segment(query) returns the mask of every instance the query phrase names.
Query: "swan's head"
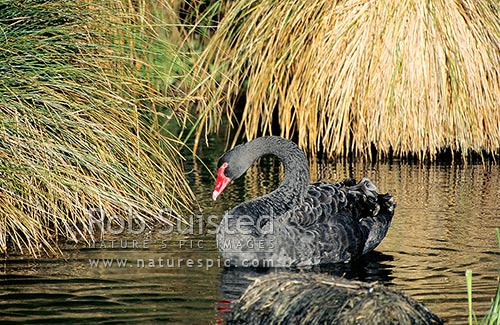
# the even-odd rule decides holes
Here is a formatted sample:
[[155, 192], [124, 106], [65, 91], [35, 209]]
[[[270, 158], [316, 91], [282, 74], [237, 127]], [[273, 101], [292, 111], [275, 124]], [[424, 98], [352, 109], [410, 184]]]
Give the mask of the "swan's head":
[[254, 151], [242, 145], [238, 145], [233, 149], [225, 153], [219, 160], [217, 166], [217, 177], [215, 187], [212, 197], [214, 201], [224, 189], [228, 186], [231, 181], [236, 179], [243, 175], [253, 162], [255, 158], [250, 154]]

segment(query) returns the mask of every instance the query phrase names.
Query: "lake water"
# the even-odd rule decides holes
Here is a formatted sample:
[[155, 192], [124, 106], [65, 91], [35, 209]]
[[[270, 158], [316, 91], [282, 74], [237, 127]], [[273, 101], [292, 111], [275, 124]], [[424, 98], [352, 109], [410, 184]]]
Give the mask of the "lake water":
[[[123, 235], [89, 245], [78, 250], [67, 246], [64, 258], [30, 259], [15, 256], [3, 261], [0, 270], [0, 322], [38, 323], [119, 322], [130, 323], [159, 321], [173, 323], [218, 323], [227, 315], [228, 301], [237, 298], [250, 282], [246, 276], [256, 277], [265, 272], [274, 272], [248, 269], [224, 269], [215, 247], [215, 236], [210, 233], [183, 235], [178, 234], [162, 235], [154, 230], [137, 235]], [[494, 164], [476, 165], [407, 164], [398, 162], [373, 164], [320, 162], [311, 166], [312, 180], [337, 181], [349, 177], [369, 177], [381, 191], [392, 193], [397, 203], [396, 213], [387, 236], [375, 252], [356, 264], [312, 270], [368, 281], [377, 281], [408, 294], [428, 307], [451, 324], [465, 324], [467, 320], [467, 301], [465, 271], [469, 268], [473, 273], [474, 307], [479, 317], [483, 315], [495, 294], [500, 260], [499, 248], [495, 236], [495, 227], [500, 227], [500, 167]], [[230, 185], [215, 203], [211, 201], [214, 180], [202, 167], [189, 163], [190, 179], [199, 200], [197, 211], [205, 220], [210, 216], [220, 217], [225, 211], [239, 202], [265, 193], [277, 187], [282, 173], [279, 163], [266, 158], [250, 169], [246, 176]], [[207, 164], [212, 168], [219, 153], [207, 157]], [[105, 267], [102, 260], [113, 261], [113, 265]]]

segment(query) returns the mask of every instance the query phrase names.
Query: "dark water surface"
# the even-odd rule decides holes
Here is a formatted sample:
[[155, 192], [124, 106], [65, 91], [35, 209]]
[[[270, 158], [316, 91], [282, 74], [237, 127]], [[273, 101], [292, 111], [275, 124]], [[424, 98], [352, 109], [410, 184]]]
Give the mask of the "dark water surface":
[[[65, 258], [32, 260], [15, 257], [3, 261], [0, 271], [0, 321], [26, 323], [123, 323], [151, 322], [156, 321], [175, 323], [216, 323], [223, 317], [229, 305], [225, 302], [239, 296], [249, 282], [246, 276], [256, 277], [268, 271], [223, 269], [215, 247], [215, 236], [209, 233], [185, 235], [162, 235], [153, 229], [141, 234], [116, 236], [113, 249], [110, 241], [96, 242], [95, 247], [85, 247], [79, 250], [68, 248]], [[379, 281], [395, 289], [401, 290], [427, 305], [431, 310], [452, 324], [465, 324], [467, 320], [467, 300], [465, 280], [465, 270], [473, 270], [474, 306], [478, 315], [483, 316], [495, 294], [500, 257], [494, 229], [500, 226], [500, 169], [498, 165], [412, 165], [396, 163], [364, 164], [317, 163], [311, 166], [312, 180], [337, 181], [349, 177], [368, 177], [384, 192], [390, 192], [398, 203], [394, 220], [386, 238], [373, 254], [357, 264], [311, 270], [315, 272], [325, 272], [368, 281]], [[246, 176], [229, 187], [215, 204], [210, 200], [214, 182], [208, 172], [194, 166], [190, 174], [192, 185], [199, 198], [200, 213], [205, 219], [212, 215], [220, 217], [224, 211], [238, 202], [266, 193], [277, 186], [282, 172], [278, 163], [270, 159], [263, 159], [258, 165], [250, 169]], [[103, 259], [114, 262], [111, 266], [103, 266]], [[96, 259], [100, 262], [98, 268], [90, 263]], [[195, 224], [199, 227], [199, 218], [194, 217]], [[119, 266], [118, 260], [128, 264]]]

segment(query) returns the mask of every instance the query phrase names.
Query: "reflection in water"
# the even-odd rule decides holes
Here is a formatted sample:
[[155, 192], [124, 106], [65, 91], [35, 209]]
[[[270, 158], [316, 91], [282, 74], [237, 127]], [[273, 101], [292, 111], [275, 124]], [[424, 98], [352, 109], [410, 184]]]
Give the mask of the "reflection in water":
[[302, 273], [310, 272], [315, 273], [322, 273], [351, 279], [355, 279], [367, 282], [389, 282], [392, 278], [391, 273], [391, 269], [384, 264], [384, 262], [392, 260], [392, 257], [378, 252], [372, 252], [354, 263], [343, 263], [327, 265], [318, 265], [308, 268], [295, 269], [285, 268], [242, 268], [235, 267], [225, 268], [220, 275], [220, 290], [224, 298], [228, 300], [234, 300], [239, 298], [253, 279], [266, 274], [282, 272], [283, 271]]
[[[388, 235], [374, 253], [354, 264], [331, 265], [300, 271], [305, 272], [322, 272], [370, 282], [378, 281], [410, 295], [453, 324], [465, 324], [467, 312], [465, 276], [465, 269], [473, 270], [473, 280], [475, 308], [480, 316], [485, 312], [496, 289], [497, 268], [500, 263], [494, 228], [500, 226], [500, 170], [499, 165], [469, 166], [413, 165], [396, 163], [352, 164], [320, 162], [311, 167], [312, 181], [321, 180], [334, 182], [349, 177], [369, 177], [381, 192], [391, 192], [397, 203], [396, 213]], [[215, 266], [187, 266], [186, 259], [218, 260], [214, 234], [169, 237], [169, 248], [162, 247], [161, 242], [167, 238], [148, 234], [151, 244], [147, 248], [103, 249], [99, 247], [68, 251], [66, 259], [33, 260], [14, 257], [4, 262], [0, 270], [0, 321], [39, 322], [124, 322], [151, 321], [198, 323], [214, 322], [228, 310], [227, 302], [239, 296], [250, 282], [249, 278], [278, 270], [226, 269]], [[270, 191], [276, 187], [282, 175], [282, 168], [275, 160], [264, 158], [241, 179], [229, 186], [216, 203], [212, 203], [213, 178], [204, 170], [188, 166], [192, 183], [200, 201], [201, 214], [222, 216], [223, 212], [238, 203]], [[91, 267], [88, 259], [127, 259], [127, 266]], [[157, 262], [161, 259], [184, 259], [180, 267], [160, 267]], [[179, 247], [180, 240], [202, 241], [202, 247]], [[210, 163], [214, 168], [217, 155], [212, 155]], [[145, 266], [137, 266], [137, 260], [145, 260]], [[151, 259], [155, 265], [148, 266]]]
[[[136, 261], [163, 258], [185, 258], [186, 254], [179, 252], [164, 252], [157, 247], [147, 251], [123, 250], [105, 250], [83, 249], [68, 260], [27, 262], [20, 260], [8, 262], [0, 281], [1, 288], [0, 297], [0, 321], [25, 323], [30, 322], [43, 322], [72, 323], [79, 320], [86, 323], [97, 322], [121, 322], [128, 323], [159, 322], [192, 323], [214, 319], [214, 301], [218, 295], [217, 278], [220, 269], [177, 267], [167, 268], [140, 266]], [[89, 265], [89, 260], [98, 258], [121, 260], [127, 259], [128, 264], [124, 267], [115, 266], [94, 268]], [[205, 257], [206, 253], [201, 256], [189, 253], [192, 258]]]

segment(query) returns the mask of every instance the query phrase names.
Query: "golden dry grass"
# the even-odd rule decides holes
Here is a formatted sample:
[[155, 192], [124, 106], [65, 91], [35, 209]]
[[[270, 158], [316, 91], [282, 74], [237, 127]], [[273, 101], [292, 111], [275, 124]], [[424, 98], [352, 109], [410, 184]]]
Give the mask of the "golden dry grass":
[[[201, 128], [208, 132], [216, 131], [223, 114], [234, 118], [235, 103], [240, 96], [247, 96], [240, 123], [236, 126], [249, 140], [260, 134], [279, 133], [286, 138], [297, 136], [300, 146], [312, 154], [322, 149], [329, 157], [346, 155], [351, 152], [360, 155], [370, 155], [370, 145], [374, 145], [380, 155], [388, 155], [391, 151], [398, 156], [415, 154], [422, 158], [433, 158], [444, 147], [467, 154], [472, 151], [493, 153], [500, 147], [500, 3], [492, 0], [462, 1], [366, 1], [303, 1], [241, 0], [235, 2], [222, 21], [198, 63], [197, 75], [204, 81], [196, 91], [209, 100], [199, 106], [201, 116], [198, 137], [202, 135]], [[272, 125], [277, 121], [281, 130]]]
[[98, 238], [85, 227], [90, 221], [89, 209], [100, 209], [107, 217], [120, 216], [126, 220], [131, 212], [144, 218], [148, 224], [155, 222], [161, 209], [166, 208], [179, 213], [188, 210], [194, 196], [185, 177], [179, 150], [184, 146], [171, 131], [186, 115], [182, 108], [187, 97], [176, 95], [182, 91], [171, 85], [175, 82], [166, 80], [164, 89], [155, 89], [150, 81], [152, 73], [159, 79], [176, 76], [170, 71], [160, 71], [144, 59], [152, 53], [157, 28], [143, 11], [139, 14], [143, 1], [135, 2], [135, 7], [118, 0], [109, 0], [87, 2], [62, 1], [52, 2], [32, 0], [9, 2], [3, 6], [0, 21], [4, 41], [0, 55], [0, 66], [2, 77], [0, 81], [0, 239], [0, 255], [7, 254], [11, 249], [35, 255], [58, 253], [60, 240], [84, 241]]

